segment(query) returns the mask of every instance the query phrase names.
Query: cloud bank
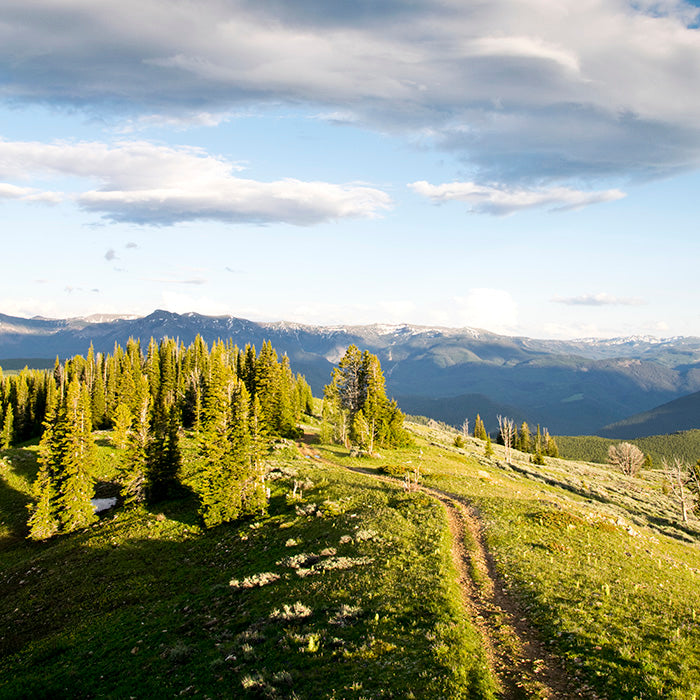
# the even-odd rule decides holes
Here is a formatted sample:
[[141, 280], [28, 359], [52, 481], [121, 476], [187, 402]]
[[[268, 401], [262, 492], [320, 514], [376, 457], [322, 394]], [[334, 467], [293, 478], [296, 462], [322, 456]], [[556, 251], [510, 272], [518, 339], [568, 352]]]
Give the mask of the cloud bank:
[[[234, 176], [237, 165], [194, 148], [158, 146], [147, 142], [124, 142], [113, 146], [102, 143], [53, 143], [0, 141], [0, 180], [9, 179], [22, 180], [46, 177], [69, 176], [99, 183], [99, 188], [83, 190], [69, 194], [83, 209], [94, 212], [111, 221], [153, 225], [170, 225], [181, 222], [200, 220], [264, 224], [280, 222], [303, 226], [336, 219], [377, 216], [379, 212], [390, 207], [391, 201], [386, 193], [372, 187], [286, 179], [272, 182], [262, 182]], [[0, 196], [51, 201], [56, 194], [0, 183]]]
[[604, 293], [598, 293], [596, 294], [588, 294], [576, 297], [565, 298], [557, 297], [552, 299], [553, 302], [573, 306], [592, 306], [596, 307], [603, 306], [636, 306], [645, 305], [647, 302], [642, 299], [636, 298], [625, 298], [617, 297]]
[[[172, 123], [215, 123], [232, 110], [264, 105], [309, 105], [312, 113], [343, 114], [345, 119], [369, 128], [422, 137], [461, 156], [473, 170], [476, 182], [529, 186], [550, 179], [614, 177], [657, 177], [700, 166], [700, 37], [697, 6], [678, 0], [589, 0], [495, 0], [491, 2], [367, 0], [349, 4], [342, 0], [210, 0], [194, 3], [173, 3], [168, 0], [106, 0], [96, 4], [69, 0], [4, 0], [0, 13], [0, 97], [9, 102], [68, 105], [99, 114], [117, 112], [134, 121], [156, 119]], [[161, 195], [154, 190], [120, 205], [113, 215], [149, 219], [152, 201]], [[240, 216], [223, 210], [220, 203], [197, 198], [194, 209], [205, 216]], [[275, 198], [299, 197], [298, 183], [275, 184]], [[113, 207], [115, 195], [112, 200], [89, 197], [84, 206]], [[241, 216], [265, 219], [268, 215], [253, 203]], [[302, 208], [291, 216], [305, 221], [318, 217]], [[183, 201], [183, 212], [193, 206]]]

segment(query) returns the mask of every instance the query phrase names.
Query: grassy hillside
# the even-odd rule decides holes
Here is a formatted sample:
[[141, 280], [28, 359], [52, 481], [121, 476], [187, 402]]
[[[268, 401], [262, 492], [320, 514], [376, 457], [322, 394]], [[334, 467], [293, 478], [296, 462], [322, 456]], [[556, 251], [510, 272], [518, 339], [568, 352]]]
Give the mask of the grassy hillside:
[[[497, 569], [506, 587], [545, 639], [547, 645], [565, 660], [569, 674], [577, 680], [585, 697], [624, 698], [691, 698], [700, 692], [700, 585], [700, 552], [697, 547], [700, 521], [682, 527], [679, 509], [668, 494], [655, 473], [636, 479], [588, 464], [547, 458], [546, 467], [531, 466], [526, 455], [515, 452], [511, 467], [505, 464], [500, 446], [494, 459], [483, 457], [483, 443], [471, 440], [466, 450], [453, 447], [454, 434], [417, 425], [424, 482], [461, 497], [478, 509]], [[398, 471], [409, 458], [415, 463], [415, 454], [385, 453], [380, 470]], [[328, 452], [349, 465], [364, 461], [345, 457], [337, 447]]]
[[[36, 449], [31, 447], [3, 452], [1, 461], [0, 524], [0, 693], [1, 698], [72, 697], [154, 698], [179, 696], [236, 697], [411, 697], [416, 687], [433, 697], [493, 698], [493, 684], [485, 671], [479, 640], [461, 610], [444, 511], [437, 501], [387, 485], [378, 488], [371, 478], [302, 459], [293, 446], [278, 450], [271, 460], [272, 494], [269, 517], [205, 531], [201, 527], [192, 498], [171, 502], [156, 510], [116, 509], [84, 532], [43, 543], [24, 541], [27, 502], [36, 465]], [[116, 452], [102, 439], [100, 479], [113, 480]], [[303, 497], [291, 499], [295, 481]]]
[[[445, 509], [436, 498], [379, 479], [419, 467], [422, 482], [468, 504], [480, 524], [493, 568], [520, 620], [529, 621], [546, 648], [562, 660], [562, 668], [582, 698], [683, 700], [700, 694], [700, 521], [681, 525], [678, 508], [656, 472], [632, 478], [589, 463], [552, 459], [540, 468], [516, 451], [508, 465], [499, 446], [493, 459], [484, 457], [484, 443], [470, 439], [465, 449], [453, 447], [455, 432], [413, 423], [416, 447], [382, 451], [381, 458], [358, 458], [339, 446], [314, 445], [302, 455], [294, 444], [281, 445], [270, 456], [270, 516], [204, 531], [193, 498], [185, 497], [154, 510], [115, 508], [90, 529], [41, 544], [25, 540], [26, 505], [31, 499], [30, 482], [36, 470], [36, 446], [3, 452], [0, 462], [0, 664], [0, 698], [123, 697], [436, 698], [500, 698], [482, 623], [462, 603]], [[109, 492], [118, 456], [104, 433], [99, 436], [101, 490]], [[498, 613], [491, 623], [491, 645], [512, 646], [513, 659], [521, 654]], [[506, 697], [545, 698], [542, 686], [526, 685]], [[478, 592], [490, 583], [475, 565], [466, 584]], [[184, 479], [194, 468], [195, 451], [188, 445]], [[463, 533], [467, 554], [476, 549], [473, 533]], [[541, 658], [527, 658], [536, 676]]]

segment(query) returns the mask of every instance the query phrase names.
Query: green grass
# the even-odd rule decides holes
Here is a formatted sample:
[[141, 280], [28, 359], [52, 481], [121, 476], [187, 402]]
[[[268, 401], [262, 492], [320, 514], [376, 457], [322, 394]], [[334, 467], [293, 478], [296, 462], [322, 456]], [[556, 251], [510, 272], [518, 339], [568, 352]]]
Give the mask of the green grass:
[[[154, 509], [116, 509], [88, 530], [43, 543], [26, 541], [26, 516], [36, 464], [35, 444], [0, 454], [0, 698], [69, 697], [170, 697], [174, 696], [316, 698], [495, 698], [477, 633], [464, 616], [452, 561], [445, 511], [436, 500], [318, 460], [300, 457], [293, 445], [282, 446], [269, 456], [273, 475], [269, 517], [203, 530], [192, 494]], [[378, 459], [353, 457], [342, 447], [317, 445], [324, 457], [343, 465], [394, 474], [419, 466], [423, 483], [460, 496], [480, 510], [488, 544], [505, 585], [552, 650], [561, 656], [581, 687], [609, 700], [680, 700], [700, 697], [700, 522], [681, 526], [678, 510], [658, 474], [650, 471], [631, 479], [600, 465], [551, 459], [540, 468], [515, 451], [512, 467], [505, 465], [501, 446], [492, 460], [483, 457], [483, 443], [470, 439], [464, 450], [453, 447], [454, 432], [415, 424], [416, 447], [383, 451]], [[106, 434], [99, 434], [99, 478], [103, 489], [113, 488], [119, 457]], [[190, 441], [185, 448], [185, 473], [196, 465], [196, 450]], [[296, 481], [301, 499], [290, 497]]]
[[[463, 614], [452, 561], [445, 512], [436, 500], [295, 455], [294, 447], [276, 451], [269, 517], [203, 530], [192, 497], [166, 503], [158, 509], [116, 509], [87, 530], [44, 543], [26, 541], [26, 503], [31, 500], [30, 484], [36, 470], [35, 446], [5, 452], [0, 462], [2, 523], [0, 561], [0, 698], [72, 697], [153, 698], [177, 696], [339, 698], [493, 698], [494, 690], [476, 633]], [[100, 435], [99, 480], [106, 486], [116, 475], [116, 453]], [[295, 480], [303, 485], [301, 502], [288, 498]], [[191, 469], [196, 455], [190, 444], [184, 466]]]
[[[693, 698], [700, 694], [700, 559], [697, 534], [671, 529], [675, 537], [665, 536], [655, 524], [668, 522], [673, 516], [668, 512], [669, 505], [656, 483], [639, 480], [623, 488], [618, 475], [605, 470], [548, 459], [548, 467], [540, 472], [523, 461], [524, 474], [490, 464], [477, 453], [445, 449], [423, 442], [425, 483], [462, 495], [479, 508], [486, 526], [487, 540], [504, 581], [553, 648], [567, 660], [568, 668], [605, 698]], [[557, 476], [563, 487], [580, 478], [575, 471], [587, 472], [589, 492], [556, 488]], [[424, 440], [448, 445], [452, 436], [420, 428]], [[634, 487], [648, 496], [640, 502]], [[501, 447], [495, 457], [502, 460]]]

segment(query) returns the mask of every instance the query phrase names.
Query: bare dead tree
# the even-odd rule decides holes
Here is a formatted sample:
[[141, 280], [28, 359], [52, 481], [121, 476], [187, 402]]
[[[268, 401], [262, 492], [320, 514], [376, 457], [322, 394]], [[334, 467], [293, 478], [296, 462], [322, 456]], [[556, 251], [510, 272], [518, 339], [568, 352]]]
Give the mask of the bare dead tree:
[[632, 444], [627, 442], [623, 442], [616, 445], [610, 445], [608, 452], [608, 462], [613, 466], [618, 468], [625, 474], [629, 476], [635, 476], [640, 470], [645, 458], [644, 454], [639, 448]]
[[663, 459], [662, 464], [663, 471], [670, 486], [673, 494], [681, 509], [683, 523], [688, 523], [688, 510], [693, 510], [694, 503], [696, 495], [691, 485], [697, 486], [698, 474], [687, 462], [675, 456], [670, 463]]
[[497, 417], [499, 427], [499, 431], [505, 448], [505, 458], [506, 462], [510, 462], [511, 458], [511, 450], [515, 437], [516, 432], [514, 420], [504, 417], [499, 414]]
[[461, 427], [461, 430], [464, 437], [469, 437], [469, 420], [470, 419], [466, 418], [463, 423]]

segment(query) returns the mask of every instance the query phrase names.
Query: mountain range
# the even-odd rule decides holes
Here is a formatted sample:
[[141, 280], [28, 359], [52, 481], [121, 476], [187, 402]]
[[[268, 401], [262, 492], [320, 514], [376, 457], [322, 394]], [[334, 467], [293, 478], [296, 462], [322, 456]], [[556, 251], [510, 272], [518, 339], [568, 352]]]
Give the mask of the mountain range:
[[[21, 318], [0, 314], [0, 366], [15, 358], [34, 360], [85, 354], [91, 342], [98, 352], [112, 352], [115, 342], [124, 345], [130, 336], [143, 342], [169, 336], [188, 344], [199, 334], [208, 342], [230, 338], [241, 347], [270, 340], [278, 352], [288, 354], [294, 371], [305, 374], [315, 393], [320, 396], [333, 368], [351, 343], [380, 357], [388, 389], [405, 412], [425, 415], [456, 425], [479, 412], [490, 430], [495, 427], [497, 413], [547, 427], [554, 434], [604, 434], [610, 437], [631, 437], [629, 425], [614, 425], [700, 390], [700, 337], [592, 339], [567, 341], [505, 336], [474, 328], [445, 328], [408, 325], [312, 326], [286, 322], [260, 323], [229, 316], [206, 316], [194, 313], [180, 314], [158, 310], [145, 317], [98, 316], [71, 319]], [[686, 417], [684, 427], [700, 427], [700, 415]], [[640, 421], [636, 429], [651, 429], [652, 423]]]

